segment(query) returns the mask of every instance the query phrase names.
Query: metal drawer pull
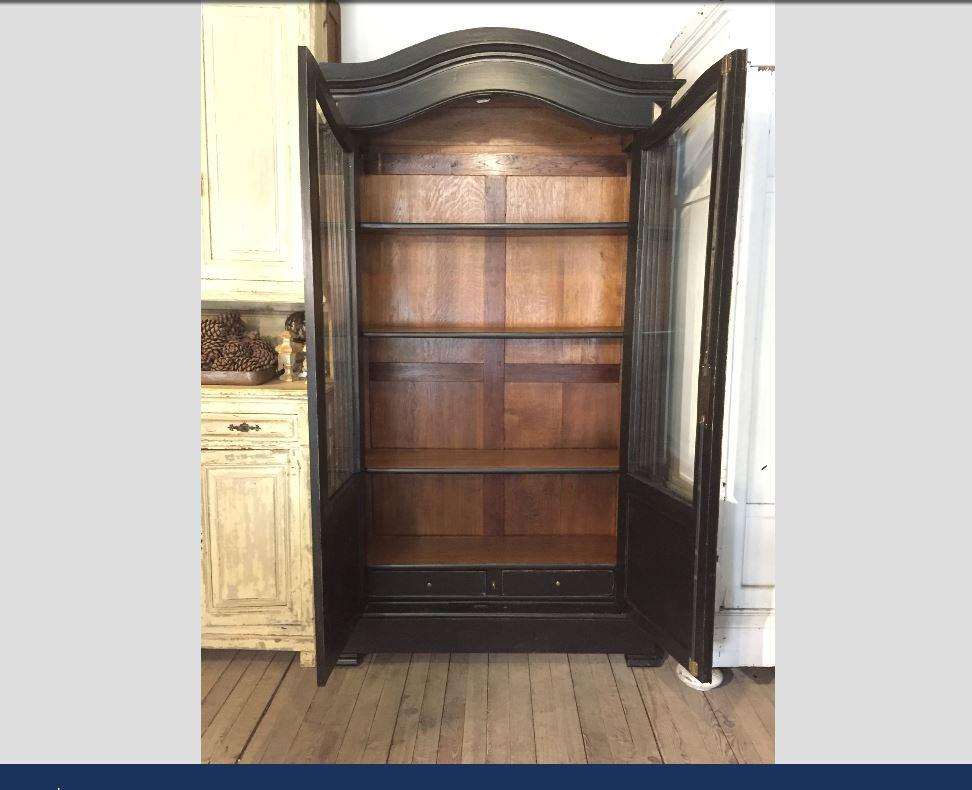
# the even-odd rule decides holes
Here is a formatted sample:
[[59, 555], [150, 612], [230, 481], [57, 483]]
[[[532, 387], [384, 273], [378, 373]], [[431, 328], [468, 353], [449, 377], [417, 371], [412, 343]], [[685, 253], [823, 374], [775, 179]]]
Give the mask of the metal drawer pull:
[[232, 424], [228, 425], [228, 429], [232, 431], [237, 431], [241, 432], [246, 433], [250, 431], [257, 431], [261, 430], [260, 425], [252, 425], [252, 426], [245, 422], [238, 425], [234, 425]]
[[561, 586], [561, 582], [559, 580], [555, 580], [554, 585], [555, 587], [559, 587]]
[[426, 587], [430, 589], [432, 586], [431, 580], [426, 582]]

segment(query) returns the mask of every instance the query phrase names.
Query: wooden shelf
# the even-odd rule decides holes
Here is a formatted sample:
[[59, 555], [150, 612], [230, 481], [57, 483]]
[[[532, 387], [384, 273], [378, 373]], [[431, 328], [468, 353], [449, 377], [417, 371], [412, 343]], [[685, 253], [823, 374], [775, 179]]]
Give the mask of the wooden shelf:
[[513, 472], [517, 473], [612, 472], [620, 471], [618, 449], [372, 449], [365, 452], [365, 467], [367, 471], [375, 472], [494, 473]]
[[565, 327], [561, 328], [539, 327], [512, 327], [472, 325], [429, 327], [402, 326], [375, 326], [367, 327], [362, 330], [362, 335], [366, 337], [462, 338], [547, 339], [570, 338], [620, 338], [624, 335], [622, 327]]
[[531, 535], [524, 536], [371, 536], [368, 540], [367, 560], [369, 566], [395, 566], [520, 565], [541, 566], [560, 565], [567, 566], [616, 565], [617, 538], [613, 535], [584, 536], [580, 535]]
[[564, 223], [412, 223], [390, 222], [363, 222], [358, 226], [361, 231], [370, 232], [412, 232], [427, 233], [442, 232], [479, 234], [488, 233], [548, 233], [575, 232], [605, 234], [628, 233], [629, 222], [586, 222]]

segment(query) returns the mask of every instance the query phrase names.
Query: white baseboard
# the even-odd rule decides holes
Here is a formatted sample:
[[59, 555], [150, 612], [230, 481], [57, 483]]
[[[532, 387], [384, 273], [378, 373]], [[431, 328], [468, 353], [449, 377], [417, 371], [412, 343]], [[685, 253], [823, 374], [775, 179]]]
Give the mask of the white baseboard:
[[775, 667], [775, 610], [721, 610], [715, 614], [713, 650], [713, 665], [717, 667]]

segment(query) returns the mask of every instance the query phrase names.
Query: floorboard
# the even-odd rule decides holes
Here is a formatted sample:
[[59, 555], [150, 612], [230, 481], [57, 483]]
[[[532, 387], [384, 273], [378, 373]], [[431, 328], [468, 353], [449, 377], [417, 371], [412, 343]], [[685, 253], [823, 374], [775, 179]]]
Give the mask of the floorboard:
[[416, 733], [415, 743], [411, 762], [419, 764], [434, 764], [437, 760], [448, 674], [450, 662], [450, 654], [439, 654], [431, 655]]
[[463, 735], [463, 728], [465, 721], [466, 682], [469, 654], [452, 654], [450, 659], [442, 713], [436, 762], [442, 764], [452, 764], [461, 762]]
[[240, 759], [240, 763], [281, 763], [285, 761], [309, 706], [317, 690], [315, 668], [300, 667], [299, 660], [294, 660], [290, 665], [285, 676], [264, 716], [259, 723]]
[[658, 668], [632, 668], [649, 718], [652, 723], [664, 763], [733, 763], [738, 762], [715, 716], [704, 695], [685, 686], [677, 677], [673, 660], [669, 658], [663, 666]]
[[756, 688], [751, 678], [744, 673], [726, 671], [727, 681], [719, 688], [705, 693], [705, 697], [721, 727], [737, 760], [741, 763], [772, 763], [775, 757], [774, 732], [774, 708]]
[[410, 764], [413, 760], [430, 665], [430, 654], [412, 654], [397, 716], [393, 735], [386, 762], [390, 764]]
[[724, 670], [726, 681], [720, 688], [702, 694], [679, 682], [671, 658], [660, 668], [629, 668], [622, 655], [584, 654], [381, 654], [367, 656], [358, 667], [336, 667], [326, 687], [317, 688], [315, 669], [301, 668], [295, 653], [204, 650], [201, 663], [201, 756], [205, 763], [767, 763], [775, 759], [775, 672], [771, 669]]
[[201, 666], [201, 698], [205, 699], [217, 681], [229, 665], [236, 654], [235, 650], [203, 651]]
[[631, 669], [627, 666], [624, 656], [620, 654], [612, 654], [609, 658], [611, 668], [619, 694], [632, 742], [631, 763], [661, 763], [662, 759], [657, 740], [640, 693], [637, 682]]

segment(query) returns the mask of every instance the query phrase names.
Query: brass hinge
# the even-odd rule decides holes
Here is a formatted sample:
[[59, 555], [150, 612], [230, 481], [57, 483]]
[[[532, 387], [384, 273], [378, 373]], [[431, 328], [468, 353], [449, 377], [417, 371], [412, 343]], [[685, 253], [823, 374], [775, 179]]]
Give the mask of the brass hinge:
[[694, 677], [698, 677], [699, 673], [699, 668], [698, 664], [694, 659], [690, 658], [688, 662], [688, 670]]

